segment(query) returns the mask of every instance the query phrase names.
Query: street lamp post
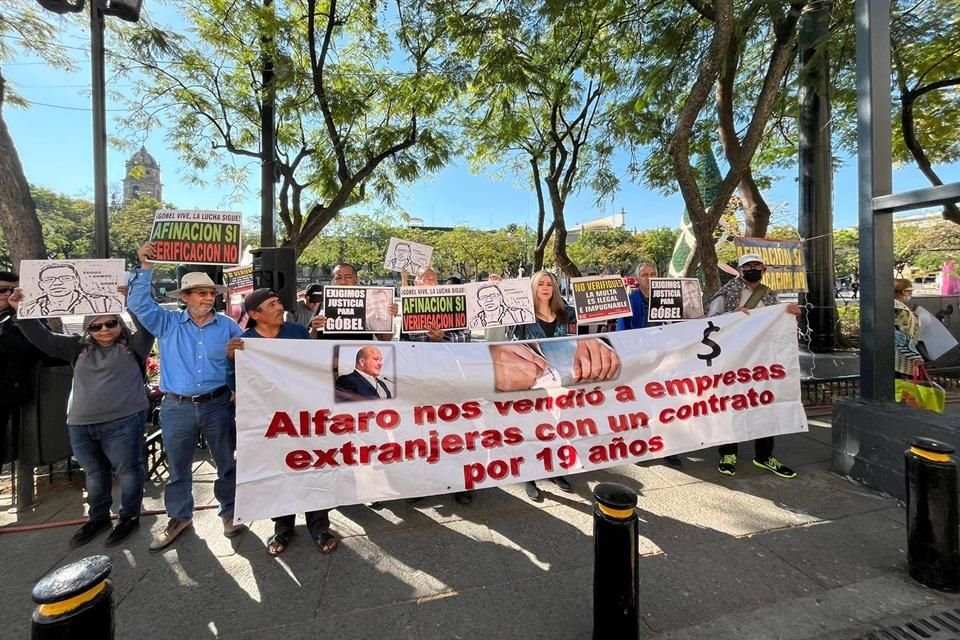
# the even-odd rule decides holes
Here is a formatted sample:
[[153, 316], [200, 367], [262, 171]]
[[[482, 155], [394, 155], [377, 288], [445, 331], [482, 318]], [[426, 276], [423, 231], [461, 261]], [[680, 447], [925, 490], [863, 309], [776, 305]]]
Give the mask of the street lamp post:
[[[94, 241], [96, 258], [108, 258], [110, 252], [108, 222], [105, 95], [104, 16], [114, 16], [129, 22], [138, 22], [143, 0], [91, 0], [90, 14], [92, 86], [94, 173]], [[85, 0], [36, 0], [44, 8], [59, 14], [80, 12], [84, 9]]]

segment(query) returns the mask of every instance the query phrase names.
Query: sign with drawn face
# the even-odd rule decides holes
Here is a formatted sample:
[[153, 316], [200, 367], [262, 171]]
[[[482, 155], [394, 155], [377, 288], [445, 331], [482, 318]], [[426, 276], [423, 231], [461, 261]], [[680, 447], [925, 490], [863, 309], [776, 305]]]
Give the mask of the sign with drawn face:
[[470, 329], [480, 329], [527, 324], [535, 322], [532, 292], [529, 278], [468, 283], [464, 285], [466, 296], [469, 325]]
[[429, 265], [432, 257], [433, 247], [418, 243], [391, 237], [383, 266], [390, 271], [399, 272], [405, 271], [415, 276], [420, 269]]
[[125, 298], [117, 290], [118, 286], [126, 284], [125, 262], [121, 259], [92, 260], [25, 260], [21, 262], [20, 284], [24, 297], [17, 314], [21, 318], [42, 318], [75, 315], [90, 315], [119, 314], [125, 310]]

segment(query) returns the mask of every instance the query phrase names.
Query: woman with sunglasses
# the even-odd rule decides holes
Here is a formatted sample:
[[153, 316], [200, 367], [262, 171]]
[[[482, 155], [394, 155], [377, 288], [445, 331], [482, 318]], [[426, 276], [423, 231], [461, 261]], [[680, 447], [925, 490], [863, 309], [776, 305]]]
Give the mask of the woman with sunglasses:
[[[40, 320], [18, 319], [17, 324], [25, 336], [38, 348], [51, 356], [72, 363], [74, 374], [67, 410], [68, 433], [74, 454], [85, 472], [88, 509], [88, 522], [75, 532], [70, 542], [72, 548], [84, 545], [111, 526], [112, 476], [117, 475], [121, 488], [121, 502], [118, 521], [106, 539], [106, 545], [118, 544], [138, 527], [144, 487], [143, 441], [148, 403], [144, 382], [144, 365], [155, 338], [137, 323], [137, 332], [132, 334], [118, 314], [86, 316], [82, 336], [53, 334]], [[24, 297], [19, 287], [9, 299], [10, 305], [16, 310]]]

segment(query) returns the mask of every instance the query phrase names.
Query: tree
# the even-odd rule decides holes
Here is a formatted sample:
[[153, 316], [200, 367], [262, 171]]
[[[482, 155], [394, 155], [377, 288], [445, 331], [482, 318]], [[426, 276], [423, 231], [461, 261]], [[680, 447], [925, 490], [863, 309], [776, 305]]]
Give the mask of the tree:
[[171, 205], [165, 205], [159, 201], [149, 196], [141, 196], [124, 203], [120, 209], [111, 213], [109, 223], [109, 233], [111, 248], [111, 256], [115, 258], [124, 258], [128, 265], [134, 265], [138, 263], [137, 250], [150, 235], [156, 210], [163, 208], [175, 208]]
[[[473, 80], [466, 101], [466, 130], [471, 142], [469, 156], [474, 167], [501, 166], [521, 175], [528, 175], [537, 195], [538, 211], [533, 267], [540, 269], [547, 246], [553, 239], [555, 264], [570, 276], [579, 276], [579, 270], [568, 254], [565, 209], [570, 194], [587, 185], [600, 197], [614, 193], [620, 183], [610, 164], [613, 150], [607, 127], [618, 94], [628, 75], [637, 25], [635, 8], [620, 0], [578, 0], [562, 3], [544, 3], [528, 0], [505, 3], [475, 3], [463, 14], [462, 28], [455, 32], [464, 57], [477, 61]], [[547, 225], [547, 202], [553, 220]]]
[[642, 249], [637, 237], [632, 233], [624, 229], [614, 229], [599, 231], [583, 231], [575, 243], [570, 245], [569, 252], [572, 259], [581, 267], [590, 268], [597, 272], [603, 272], [609, 269], [618, 274], [629, 274], [637, 264], [644, 256]]
[[93, 202], [80, 198], [75, 198], [40, 187], [32, 187], [31, 194], [36, 207], [37, 216], [41, 223], [46, 247], [45, 257], [53, 259], [75, 259], [92, 257], [93, 247], [91, 230], [93, 229]]
[[[893, 158], [896, 163], [914, 162], [933, 186], [943, 182], [932, 165], [960, 160], [960, 140], [955, 133], [960, 127], [960, 109], [956, 109], [956, 94], [960, 81], [960, 25], [956, 19], [956, 3], [951, 0], [894, 0], [891, 4], [891, 45], [894, 98], [893, 139]], [[839, 145], [848, 152], [855, 153], [857, 148], [856, 115], [857, 97], [854, 53], [855, 34], [852, 3], [837, 3], [837, 18], [831, 41], [831, 57], [835, 59], [833, 84], [834, 128]], [[943, 208], [944, 218], [960, 224], [960, 211], [955, 204]]]
[[63, 68], [70, 68], [70, 62], [61, 48], [55, 45], [57, 31], [36, 8], [35, 4], [26, 0], [10, 0], [0, 8], [0, 230], [3, 234], [12, 268], [17, 269], [22, 259], [40, 259], [46, 257], [41, 227], [30, 192], [30, 188], [15, 146], [4, 119], [2, 110], [4, 106], [26, 107], [28, 103], [8, 85], [2, 71], [2, 62], [18, 54], [35, 55], [52, 65]]
[[[636, 168], [646, 184], [669, 192], [679, 187], [689, 214], [696, 243], [696, 260], [687, 267], [687, 275], [692, 275], [700, 264], [708, 295], [720, 287], [713, 234], [737, 187], [751, 208], [747, 233], [764, 236], [770, 209], [760, 206], [752, 164], [759, 151], [767, 166], [781, 158], [772, 142], [768, 151], [762, 144], [778, 139], [767, 129], [784, 96], [781, 89], [796, 53], [796, 36], [799, 13], [805, 2], [777, 3], [755, 0], [734, 5], [733, 0], [689, 0], [685, 3], [654, 3], [646, 21], [648, 30], [658, 35], [645, 41], [639, 51], [638, 87], [631, 101], [634, 111], [620, 120], [621, 135], [634, 144], [652, 146], [652, 150]], [[716, 131], [729, 167], [712, 201], [702, 199], [692, 158], [711, 148]], [[712, 93], [715, 109], [707, 108]]]
[[658, 273], [665, 276], [667, 272], [679, 232], [677, 229], [666, 227], [658, 227], [658, 228], [641, 231], [636, 234], [636, 241], [640, 248], [641, 260], [651, 262], [657, 266]]
[[839, 278], [859, 273], [859, 256], [858, 231], [855, 227], [851, 229], [839, 229], [834, 231], [834, 264], [835, 272]]
[[[283, 228], [282, 245], [294, 247], [298, 255], [340, 212], [373, 196], [390, 205], [399, 185], [439, 168], [448, 160], [454, 145], [443, 114], [464, 79], [462, 66], [446, 45], [447, 22], [436, 19], [432, 0], [397, 0], [391, 12], [381, 3], [362, 0], [289, 0], [265, 9], [259, 0], [184, 0], [178, 3], [193, 37], [178, 36], [152, 25], [137, 25], [128, 31], [129, 59], [120, 63], [124, 72], [145, 74], [131, 102], [132, 114], [126, 121], [129, 126], [143, 131], [166, 121], [171, 141], [189, 167], [200, 170], [220, 161], [223, 178], [245, 181], [250, 165], [260, 167], [260, 101], [274, 89], [278, 119], [275, 150], [279, 182], [279, 215]], [[273, 87], [263, 87], [260, 80], [261, 52], [275, 59], [276, 71]], [[397, 21], [395, 31], [386, 28], [389, 21]]]

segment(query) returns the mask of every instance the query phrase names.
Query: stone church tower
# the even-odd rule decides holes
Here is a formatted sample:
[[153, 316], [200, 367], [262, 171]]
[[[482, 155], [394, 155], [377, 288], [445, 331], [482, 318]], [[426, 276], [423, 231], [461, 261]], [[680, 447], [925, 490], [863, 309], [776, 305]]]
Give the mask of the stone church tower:
[[126, 175], [123, 181], [123, 199], [125, 203], [144, 195], [148, 195], [162, 202], [162, 184], [160, 178], [160, 167], [153, 157], [142, 146], [126, 163]]

